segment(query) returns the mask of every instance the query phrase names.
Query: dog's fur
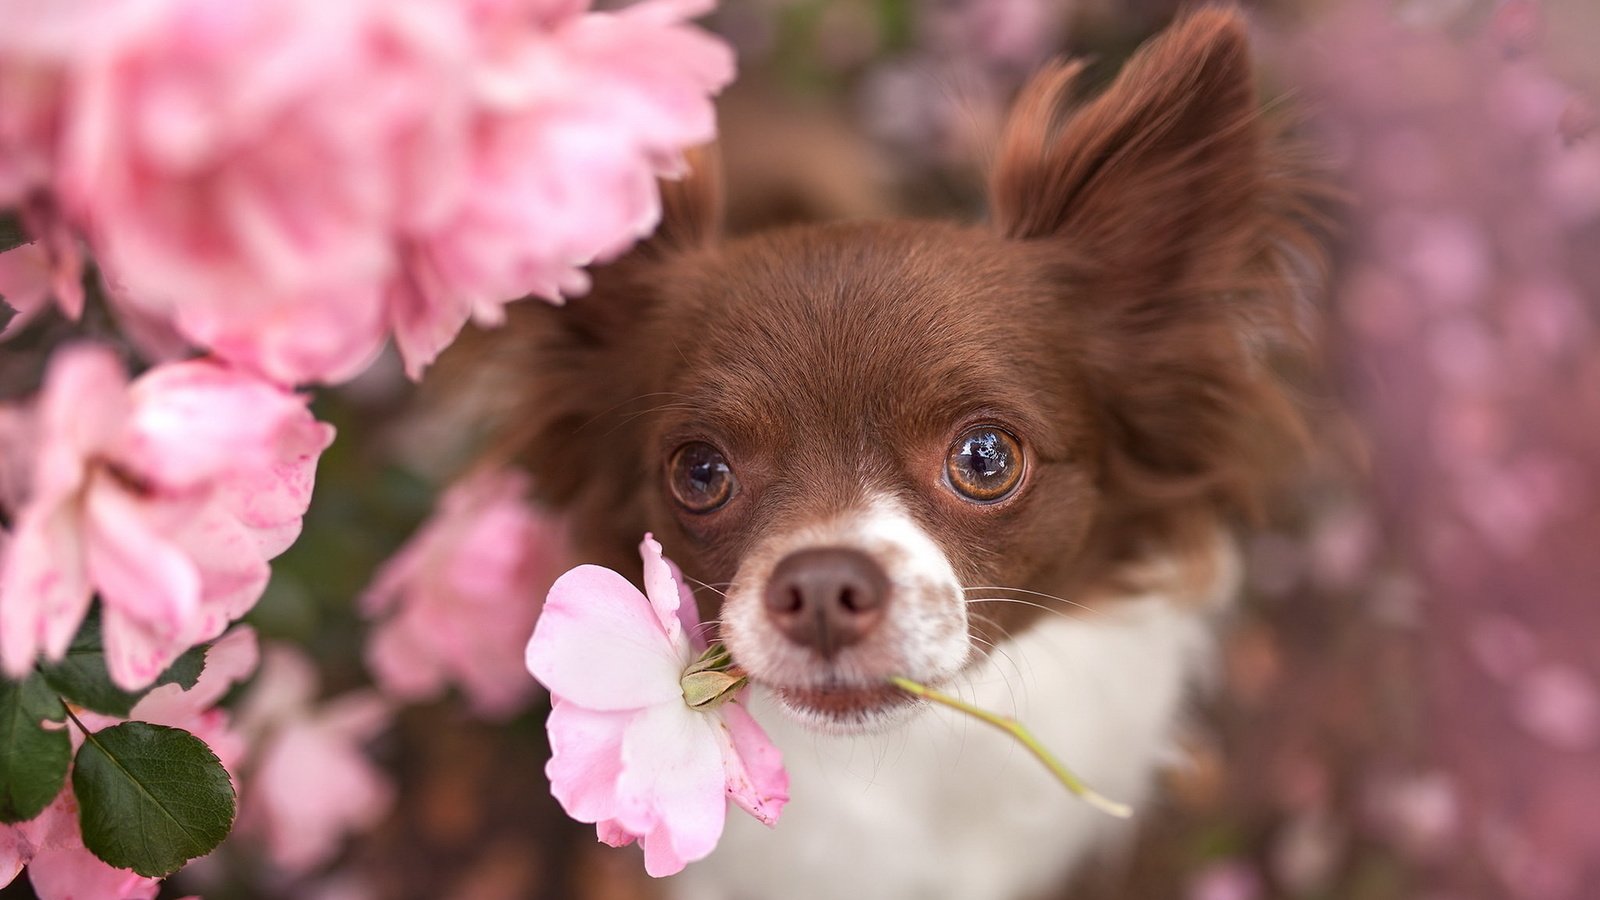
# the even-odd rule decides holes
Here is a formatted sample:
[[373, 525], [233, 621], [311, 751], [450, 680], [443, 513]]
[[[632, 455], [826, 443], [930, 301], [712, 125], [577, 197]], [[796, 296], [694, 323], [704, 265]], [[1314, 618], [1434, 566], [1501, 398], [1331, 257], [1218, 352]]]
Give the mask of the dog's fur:
[[[514, 445], [549, 503], [568, 514], [585, 560], [635, 572], [640, 534], [652, 530], [688, 576], [726, 592], [700, 591], [702, 610], [758, 685], [758, 713], [786, 752], [795, 798], [774, 833], [732, 822], [723, 848], [680, 881], [692, 897], [1016, 898], [1044, 891], [1116, 825], [1063, 794], [1019, 749], [975, 725], [904, 705], [878, 687], [892, 673], [948, 686], [1025, 720], [1107, 794], [1139, 801], [1165, 752], [1187, 688], [1205, 667], [1210, 619], [1225, 606], [1237, 580], [1229, 526], [1257, 509], [1300, 452], [1302, 423], [1271, 363], [1301, 347], [1303, 274], [1317, 253], [1305, 225], [1305, 187], [1258, 110], [1244, 26], [1233, 12], [1206, 10], [1191, 16], [1140, 51], [1101, 97], [1078, 98], [1076, 64], [1052, 66], [1025, 88], [998, 147], [986, 225], [896, 220], [811, 225], [725, 241], [719, 233], [720, 188], [707, 158], [686, 181], [666, 185], [664, 227], [629, 257], [596, 272], [593, 293], [562, 310], [526, 308], [510, 336], [523, 353], [525, 388]], [[788, 551], [836, 545], [863, 551], [887, 571], [893, 594], [882, 627], [829, 662], [782, 638], [761, 610], [765, 580]], [[986, 506], [961, 499], [942, 478], [950, 443], [974, 422], [1002, 426], [1020, 440], [1028, 462], [1020, 489]], [[681, 510], [664, 484], [670, 454], [688, 441], [709, 441], [727, 456], [739, 486], [725, 507], [704, 515]], [[837, 707], [797, 699], [833, 691], [851, 698]]]

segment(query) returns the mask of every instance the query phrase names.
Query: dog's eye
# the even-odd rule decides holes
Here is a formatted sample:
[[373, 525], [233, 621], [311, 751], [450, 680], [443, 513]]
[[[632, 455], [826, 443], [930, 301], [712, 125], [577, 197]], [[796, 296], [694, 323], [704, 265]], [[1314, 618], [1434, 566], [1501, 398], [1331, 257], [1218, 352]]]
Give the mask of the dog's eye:
[[698, 441], [686, 444], [675, 451], [670, 463], [668, 480], [671, 491], [677, 501], [691, 512], [704, 513], [714, 510], [726, 503], [733, 493], [735, 482], [731, 469], [722, 453], [710, 444]]
[[992, 426], [979, 426], [966, 431], [952, 445], [946, 461], [946, 474], [949, 485], [965, 498], [982, 503], [998, 501], [1011, 493], [1019, 483], [1023, 470], [1022, 450], [1017, 440], [1005, 431]]

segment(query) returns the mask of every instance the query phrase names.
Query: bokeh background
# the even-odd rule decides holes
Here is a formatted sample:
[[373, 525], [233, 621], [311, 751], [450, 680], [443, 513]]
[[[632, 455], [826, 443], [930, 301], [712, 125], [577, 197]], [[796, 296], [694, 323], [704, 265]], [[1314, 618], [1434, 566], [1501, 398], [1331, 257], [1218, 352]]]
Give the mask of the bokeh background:
[[[1320, 450], [1301, 486], [1248, 541], [1249, 589], [1229, 627], [1218, 681], [1196, 706], [1162, 804], [1144, 815], [1138, 842], [1085, 873], [1072, 898], [1338, 899], [1600, 898], [1600, 129], [1600, 4], [1592, 0], [1275, 0], [1251, 4], [1265, 98], [1288, 112], [1342, 190], [1332, 275], [1317, 310], [1325, 351], [1323, 386], [1306, 393]], [[1089, 54], [1099, 80], [1178, 11], [1169, 0], [728, 0], [706, 22], [738, 49], [741, 76], [720, 104], [732, 230], [800, 221], [902, 214], [980, 217], [985, 159], [1000, 116], [1028, 73], [1056, 54]], [[455, 697], [405, 708], [363, 743], [373, 814], [330, 859], [289, 872], [244, 833], [170, 883], [163, 897], [200, 892], [208, 898], [643, 898], [655, 896], [632, 851], [610, 851], [562, 815], [546, 792], [541, 702], [508, 720], [486, 721]], [[249, 619], [267, 640], [300, 647], [316, 665], [299, 702], [314, 704], [368, 689], [357, 596], [482, 444], [471, 416], [418, 392], [389, 357], [353, 383], [318, 393], [317, 416], [338, 426], [300, 542], [275, 563], [272, 585]], [[45, 322], [0, 353], [0, 384], [20, 394], [69, 325]], [[95, 309], [72, 333], [111, 333]], [[28, 897], [25, 882], [0, 897]]]

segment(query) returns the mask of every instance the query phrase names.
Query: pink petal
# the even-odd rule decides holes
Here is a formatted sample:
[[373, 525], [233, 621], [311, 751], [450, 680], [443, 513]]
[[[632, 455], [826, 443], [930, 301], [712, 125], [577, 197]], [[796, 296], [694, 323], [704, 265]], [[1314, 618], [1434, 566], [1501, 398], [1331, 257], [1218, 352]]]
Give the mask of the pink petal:
[[262, 559], [271, 559], [287, 549], [297, 538], [313, 491], [318, 457], [336, 436], [333, 427], [313, 420], [307, 411], [301, 410], [289, 427], [279, 433], [278, 457], [269, 465], [255, 469], [234, 472], [216, 484], [220, 499], [253, 536]]
[[683, 652], [687, 654], [687, 643], [683, 635], [683, 623], [679, 617], [682, 612], [682, 594], [675, 565], [664, 558], [661, 546], [650, 534], [646, 534], [640, 546], [640, 551], [643, 562], [643, 578], [646, 594], [663, 630], [675, 647], [682, 645]]
[[303, 420], [309, 421], [305, 399], [253, 376], [208, 360], [195, 360], [158, 366], [136, 380], [130, 390], [134, 407], [117, 448], [118, 458], [141, 476], [167, 488], [178, 489], [206, 482], [226, 472], [253, 472], [276, 464], [281, 433]]
[[191, 619], [187, 637], [193, 643], [209, 640], [221, 634], [229, 623], [247, 613], [261, 596], [270, 577], [270, 568], [263, 557], [255, 534], [239, 522], [219, 498], [197, 504], [167, 504], [175, 510], [181, 507], [187, 511], [168, 532], [169, 539], [194, 565], [200, 577], [200, 609]]
[[22, 511], [16, 532], [0, 551], [0, 658], [5, 672], [13, 678], [25, 676], [39, 656], [60, 660], [88, 609], [92, 595], [85, 564], [81, 532], [81, 518], [74, 506], [62, 506], [53, 510], [30, 505]]
[[0, 889], [9, 885], [26, 864], [33, 854], [33, 848], [23, 835], [20, 829], [11, 826], [0, 824]]
[[725, 822], [727, 806], [721, 748], [716, 729], [708, 715], [689, 709], [680, 699], [646, 709], [629, 723], [623, 738], [621, 775], [617, 780], [617, 819], [624, 829], [646, 836], [663, 828], [671, 839], [671, 857], [681, 862], [702, 859], [715, 848]]
[[[581, 822], [594, 822], [612, 829], [610, 835], [619, 836], [626, 832], [614, 819], [617, 808], [617, 783], [621, 774], [623, 732], [638, 712], [600, 712], [589, 710], [556, 698], [546, 724], [552, 754], [545, 769], [552, 793], [570, 817]], [[606, 841], [607, 830], [601, 829], [601, 840]]]
[[597, 838], [600, 842], [616, 848], [624, 847], [634, 842], [638, 837], [624, 830], [616, 820], [602, 820], [596, 824]]
[[199, 608], [200, 580], [193, 561], [170, 539], [171, 510], [163, 509], [161, 503], [134, 496], [109, 476], [96, 476], [86, 492], [85, 507], [86, 560], [92, 581], [106, 604], [117, 607], [127, 613], [173, 631], [180, 629]]
[[17, 313], [0, 332], [0, 340], [17, 333], [45, 307], [52, 289], [51, 273], [48, 258], [41, 243], [30, 243], [0, 253], [0, 300]]
[[662, 557], [679, 594], [679, 602], [676, 612], [680, 625], [689, 643], [691, 654], [697, 656], [709, 646], [708, 629], [702, 628], [696, 599], [693, 591], [688, 585], [678, 566], [669, 559]]
[[735, 804], [765, 824], [774, 825], [789, 797], [789, 783], [780, 752], [755, 720], [741, 704], [733, 702], [722, 706], [716, 713], [720, 720], [719, 734], [722, 739], [723, 765], [726, 775], [726, 792]]
[[627, 579], [608, 569], [587, 564], [565, 573], [552, 587], [526, 652], [527, 669], [557, 696], [594, 710], [629, 710], [666, 702], [681, 703], [682, 692], [679, 680], [687, 659], [669, 640], [648, 600]]
[[369, 635], [365, 650], [367, 666], [384, 691], [398, 699], [413, 702], [430, 699], [442, 692], [445, 686], [446, 674], [439, 659], [416, 631], [414, 617], [401, 613], [378, 625]]
[[674, 840], [675, 835], [667, 826], [663, 825], [640, 837], [639, 842], [644, 852], [645, 868], [647, 874], [655, 878], [667, 877], [680, 873], [691, 860], [679, 853]]
[[142, 877], [128, 870], [116, 869], [101, 861], [84, 848], [41, 850], [27, 868], [32, 887], [40, 900], [153, 900], [159, 891], [160, 879]]
[[61, 503], [78, 491], [88, 474], [91, 459], [105, 452], [121, 430], [127, 413], [126, 381], [121, 364], [109, 350], [95, 345], [80, 345], [57, 351], [50, 359], [43, 390], [36, 405], [38, 435], [41, 442], [35, 464], [32, 487], [34, 502]]
[[194, 686], [186, 691], [178, 684], [164, 684], [154, 689], [139, 701], [130, 712], [130, 719], [194, 730], [191, 726], [193, 722], [216, 705], [233, 685], [244, 680], [257, 668], [260, 658], [259, 643], [254, 629], [246, 625], [234, 629], [210, 646], [205, 653], [203, 670]]

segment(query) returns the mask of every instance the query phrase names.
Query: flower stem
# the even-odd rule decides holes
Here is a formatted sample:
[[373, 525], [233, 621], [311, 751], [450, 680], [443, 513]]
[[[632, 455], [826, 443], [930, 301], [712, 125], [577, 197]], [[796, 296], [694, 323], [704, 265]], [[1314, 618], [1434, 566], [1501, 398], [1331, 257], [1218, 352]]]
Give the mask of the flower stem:
[[1044, 764], [1069, 791], [1096, 808], [1118, 818], [1129, 818], [1132, 809], [1127, 805], [1113, 801], [1095, 791], [1073, 773], [1051, 753], [1017, 720], [985, 710], [906, 678], [892, 675], [890, 682], [905, 692], [947, 707], [982, 721], [1011, 735]]

